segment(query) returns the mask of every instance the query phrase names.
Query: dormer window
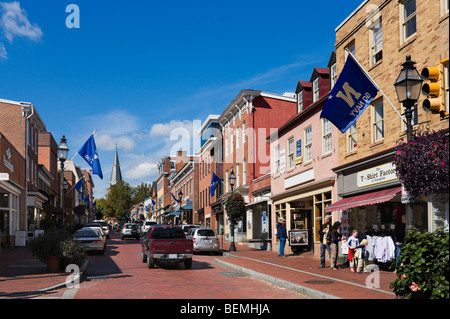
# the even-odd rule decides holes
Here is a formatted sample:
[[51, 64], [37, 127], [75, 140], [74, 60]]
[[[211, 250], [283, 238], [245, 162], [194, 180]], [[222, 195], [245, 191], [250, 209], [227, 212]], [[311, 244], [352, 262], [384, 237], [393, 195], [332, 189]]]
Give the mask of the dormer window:
[[319, 95], [320, 97], [319, 90], [319, 77], [317, 77], [313, 82], [313, 103], [319, 100]]
[[303, 111], [303, 90], [299, 92], [298, 91], [297, 98], [297, 113], [298, 113], [302, 111]]

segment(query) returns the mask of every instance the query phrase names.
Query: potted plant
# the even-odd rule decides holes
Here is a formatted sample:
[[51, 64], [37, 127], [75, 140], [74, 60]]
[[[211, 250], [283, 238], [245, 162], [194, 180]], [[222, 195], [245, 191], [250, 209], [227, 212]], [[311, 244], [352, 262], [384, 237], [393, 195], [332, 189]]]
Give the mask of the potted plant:
[[47, 232], [43, 235], [38, 237], [30, 241], [29, 241], [28, 245], [33, 255], [33, 256], [37, 257], [40, 261], [47, 264], [47, 270], [50, 272], [58, 272], [60, 268], [60, 258], [62, 257], [61, 242], [65, 240], [65, 235], [58, 232]]
[[81, 267], [86, 258], [86, 255], [84, 247], [81, 244], [77, 243], [70, 239], [66, 239], [60, 243], [61, 253], [62, 253], [61, 262], [61, 269], [65, 269], [69, 264], [75, 264]]

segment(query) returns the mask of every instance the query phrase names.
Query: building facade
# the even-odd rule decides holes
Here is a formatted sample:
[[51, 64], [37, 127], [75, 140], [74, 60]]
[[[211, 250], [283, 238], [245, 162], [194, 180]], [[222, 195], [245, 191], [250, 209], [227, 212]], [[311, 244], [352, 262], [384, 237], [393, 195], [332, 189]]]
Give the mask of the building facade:
[[[233, 191], [240, 193], [248, 204], [254, 204], [257, 197], [260, 201], [259, 194], [253, 195], [254, 186], [259, 184], [252, 182], [270, 173], [270, 149], [266, 139], [277, 127], [296, 114], [297, 104], [292, 94], [280, 95], [254, 90], [242, 90], [230, 104], [224, 109], [219, 118], [222, 129], [223, 153], [224, 201], [231, 193], [231, 188], [229, 182], [229, 177], [232, 171], [237, 176]], [[259, 203], [263, 209], [250, 209], [251, 213], [245, 215], [243, 221], [239, 223], [235, 231], [236, 241], [246, 241], [267, 239], [268, 233], [262, 232], [269, 229], [261, 227], [267, 223], [264, 219], [264, 210], [268, 214], [269, 204], [267, 196]], [[225, 234], [230, 234], [230, 225], [227, 217], [225, 215]], [[247, 233], [247, 227], [250, 220], [251, 232]]]
[[[360, 234], [382, 234], [391, 235], [401, 240], [405, 235], [405, 227], [407, 216], [411, 225], [416, 229], [423, 231], [432, 231], [438, 226], [448, 225], [448, 198], [421, 197], [410, 203], [402, 200], [402, 182], [397, 178], [392, 162], [396, 143], [401, 139], [406, 139], [406, 126], [403, 121], [403, 107], [398, 101], [394, 85], [399, 74], [406, 56], [411, 56], [419, 73], [426, 67], [438, 67], [442, 72], [442, 84], [448, 93], [449, 30], [448, 1], [432, 0], [434, 1], [415, 0], [398, 1], [372, 0], [365, 1], [336, 28], [336, 55], [337, 73], [340, 74], [349, 53], [353, 55], [384, 93], [379, 93], [368, 108], [345, 134], [339, 134], [338, 147], [338, 165], [334, 168], [338, 181], [338, 201], [326, 209], [327, 212], [338, 212], [342, 221], [344, 234], [348, 234], [352, 229], [357, 229]], [[422, 107], [425, 96], [421, 96], [414, 110], [412, 122], [415, 130], [448, 130], [449, 120], [448, 94], [441, 97], [443, 103], [440, 112], [428, 112]]]
[[[320, 118], [321, 112], [330, 91], [331, 80], [329, 71], [334, 68], [335, 54], [333, 51], [328, 68], [314, 68], [309, 81], [299, 81], [296, 89], [298, 113], [281, 126], [270, 137], [272, 168], [271, 182], [272, 196], [272, 219], [275, 223], [281, 218], [285, 219], [288, 236], [285, 252], [313, 251], [318, 257], [320, 252], [319, 228], [325, 217], [325, 207], [331, 204], [336, 197], [336, 176], [332, 169], [338, 162], [338, 130], [331, 122], [324, 118]], [[275, 224], [272, 228], [272, 245], [274, 250], [278, 250], [278, 241], [276, 237], [276, 229]]]

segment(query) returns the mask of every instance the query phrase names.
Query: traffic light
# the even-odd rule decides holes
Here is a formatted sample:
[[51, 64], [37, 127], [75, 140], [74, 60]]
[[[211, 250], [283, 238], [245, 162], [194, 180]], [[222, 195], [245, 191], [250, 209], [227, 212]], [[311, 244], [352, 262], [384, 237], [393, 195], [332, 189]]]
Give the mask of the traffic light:
[[444, 78], [443, 73], [444, 71], [443, 64], [440, 63], [437, 67], [427, 67], [422, 70], [421, 75], [425, 81], [430, 81], [422, 86], [422, 93], [427, 96], [422, 105], [424, 110], [427, 111], [438, 112], [445, 111], [444, 92]]

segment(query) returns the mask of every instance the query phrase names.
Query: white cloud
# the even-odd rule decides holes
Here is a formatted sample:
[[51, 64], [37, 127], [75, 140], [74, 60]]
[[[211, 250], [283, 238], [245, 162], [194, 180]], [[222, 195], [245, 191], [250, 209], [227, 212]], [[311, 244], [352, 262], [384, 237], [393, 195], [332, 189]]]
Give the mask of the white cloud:
[[96, 146], [100, 149], [107, 150], [105, 151], [110, 151], [115, 150], [115, 147], [117, 143], [117, 147], [122, 149], [126, 151], [131, 151], [135, 148], [136, 144], [132, 137], [128, 136], [120, 136], [114, 137], [108, 134], [96, 134], [95, 136]]
[[0, 11], [1, 15], [0, 22], [0, 28], [7, 39], [12, 43], [15, 37], [22, 37], [27, 38], [34, 41], [38, 41], [42, 38], [43, 34], [41, 28], [36, 24], [32, 24], [28, 19], [26, 11], [22, 9], [19, 2], [15, 1], [16, 2], [0, 2]]
[[142, 180], [147, 179], [151, 177], [154, 177], [157, 173], [157, 164], [155, 163], [147, 162], [143, 162], [132, 168], [127, 170], [122, 174], [124, 174], [124, 178], [125, 180], [129, 179], [134, 180], [134, 179], [138, 180]]
[[6, 59], [8, 58], [6, 49], [3, 43], [0, 42], [0, 60], [3, 59], [7, 60]]
[[179, 129], [185, 129], [191, 132], [192, 132], [193, 125], [192, 121], [186, 120], [182, 121], [176, 120], [171, 120], [170, 122], [166, 123], [158, 123], [153, 125], [150, 130], [150, 136], [152, 137], [156, 137], [161, 136], [170, 137], [170, 136], [174, 130]]

